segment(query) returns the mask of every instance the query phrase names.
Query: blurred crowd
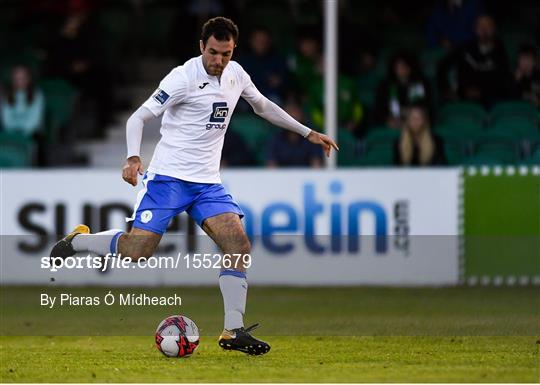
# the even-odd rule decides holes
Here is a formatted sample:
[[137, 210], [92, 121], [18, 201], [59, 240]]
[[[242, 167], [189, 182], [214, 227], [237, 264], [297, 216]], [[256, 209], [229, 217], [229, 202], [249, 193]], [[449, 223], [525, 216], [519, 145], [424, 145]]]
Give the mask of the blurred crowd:
[[[0, 156], [0, 166], [34, 165], [47, 166], [84, 163], [85, 159], [73, 152], [73, 144], [82, 140], [103, 138], [116, 112], [136, 107], [121, 92], [124, 87], [135, 84], [140, 76], [135, 63], [146, 57], [173, 57], [178, 64], [197, 54], [199, 26], [209, 17], [223, 15], [233, 18], [240, 27], [240, 43], [234, 58], [245, 68], [260, 91], [302, 123], [324, 132], [324, 71], [321, 4], [302, 0], [276, 1], [151, 1], [31, 0], [22, 3], [8, 1], [0, 4], [7, 26], [20, 28], [27, 37], [11, 38], [13, 30], [2, 31], [2, 51], [7, 53], [2, 61], [1, 133], [2, 147], [26, 142], [31, 160], [25, 164], [11, 147]], [[513, 11], [533, 15], [529, 24], [505, 25], [506, 35], [499, 30], [497, 22], [510, 12], [509, 5], [484, 4], [483, 0], [446, 0], [420, 1], [416, 9], [399, 1], [383, 1], [378, 8], [359, 2], [342, 0], [340, 4], [340, 32], [338, 94], [340, 165], [392, 165], [421, 166], [488, 162], [499, 163], [540, 162], [540, 136], [538, 121], [540, 102], [540, 77], [538, 58], [540, 7], [533, 2], [519, 1], [512, 5]], [[252, 113], [247, 103], [239, 103], [226, 137], [223, 154], [223, 166], [322, 167], [325, 161], [320, 150], [295, 134], [270, 128]]]

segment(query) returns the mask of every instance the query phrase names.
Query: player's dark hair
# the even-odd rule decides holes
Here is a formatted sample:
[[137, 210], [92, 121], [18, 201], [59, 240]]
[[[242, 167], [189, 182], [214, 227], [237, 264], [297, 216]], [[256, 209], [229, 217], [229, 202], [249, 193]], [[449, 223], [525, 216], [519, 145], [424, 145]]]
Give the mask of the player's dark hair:
[[201, 36], [201, 40], [205, 46], [208, 40], [212, 36], [219, 41], [227, 41], [233, 39], [236, 46], [238, 39], [239, 33], [238, 28], [235, 23], [231, 20], [227, 18], [223, 17], [215, 17], [208, 20], [203, 26]]

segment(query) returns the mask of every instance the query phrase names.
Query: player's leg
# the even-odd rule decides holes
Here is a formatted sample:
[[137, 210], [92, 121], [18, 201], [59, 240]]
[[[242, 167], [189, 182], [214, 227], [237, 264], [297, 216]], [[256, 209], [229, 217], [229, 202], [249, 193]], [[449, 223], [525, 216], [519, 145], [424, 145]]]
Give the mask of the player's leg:
[[230, 212], [217, 215], [206, 219], [203, 223], [202, 228], [218, 246], [223, 253], [231, 256], [231, 262], [226, 266], [230, 269], [245, 273], [246, 269], [242, 260], [242, 255], [249, 255], [251, 251], [251, 245], [240, 219], [239, 214]]
[[250, 255], [251, 246], [243, 226], [237, 213], [224, 213], [206, 219], [202, 225], [203, 230], [209, 235], [220, 248], [223, 254], [231, 256], [230, 264], [226, 264], [226, 268], [222, 268], [219, 279], [219, 283], [223, 298], [225, 315], [224, 330], [218, 342], [221, 347], [228, 350], [236, 350], [255, 355], [266, 354], [271, 348], [266, 342], [256, 339], [249, 333], [259, 325], [244, 328], [243, 317], [246, 306], [248, 284], [246, 278], [246, 269], [242, 255]]
[[[195, 186], [198, 190], [197, 198], [187, 210], [189, 214], [220, 248], [223, 254], [249, 254], [251, 249], [250, 242], [239, 219], [244, 215], [239, 206], [225, 190], [221, 184], [200, 185]], [[219, 280], [225, 307], [225, 329], [230, 330], [243, 327], [243, 316], [245, 309], [247, 287], [245, 267], [236, 260], [231, 259], [229, 269], [222, 269]]]
[[120, 236], [118, 243], [118, 250], [121, 255], [130, 257], [135, 262], [141, 258], [148, 258], [153, 255], [163, 235], [154, 232], [133, 227], [130, 232]]
[[110, 254], [124, 258], [128, 257], [135, 261], [143, 257], [147, 258], [152, 256], [161, 239], [162, 235], [154, 232], [133, 227], [129, 233], [116, 229], [90, 234], [87, 226], [83, 225], [78, 225], [74, 230], [64, 238], [55, 244], [51, 252], [51, 258], [65, 258], [73, 255], [77, 252], [91, 252], [101, 255], [105, 255]]
[[233, 256], [231, 260], [226, 265], [228, 269], [222, 268], [219, 278], [219, 284], [223, 296], [225, 315], [224, 328], [228, 330], [236, 329], [244, 326], [243, 317], [245, 311], [247, 295], [247, 289], [246, 270], [241, 260], [233, 259], [235, 254], [243, 255], [251, 253], [250, 243], [248, 239], [238, 215], [233, 213], [224, 213], [205, 220], [202, 227], [205, 232], [211, 237], [221, 250], [224, 256], [227, 255]]

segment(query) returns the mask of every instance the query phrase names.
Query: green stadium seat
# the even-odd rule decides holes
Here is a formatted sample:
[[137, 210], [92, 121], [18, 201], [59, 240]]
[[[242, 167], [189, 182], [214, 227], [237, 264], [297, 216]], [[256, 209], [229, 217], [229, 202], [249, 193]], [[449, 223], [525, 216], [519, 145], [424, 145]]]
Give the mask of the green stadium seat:
[[337, 153], [339, 166], [353, 166], [361, 164], [359, 157], [357, 153], [357, 139], [350, 132], [345, 129], [338, 129], [338, 146], [340, 149]]
[[439, 134], [447, 136], [451, 135], [456, 138], [459, 138], [465, 142], [471, 142], [480, 137], [484, 136], [484, 131], [474, 121], [466, 121], [458, 122], [459, 121], [448, 122], [435, 126], [434, 131]]
[[378, 127], [371, 128], [367, 134], [365, 139], [367, 143], [384, 142], [388, 142], [392, 143], [399, 138], [400, 134], [400, 129], [394, 129], [382, 126]]
[[371, 166], [388, 166], [393, 164], [394, 152], [394, 144], [400, 135], [400, 131], [396, 129], [385, 128], [376, 129], [370, 130], [366, 136], [363, 148], [363, 153], [360, 160], [361, 164]]
[[2, 150], [0, 154], [0, 168], [16, 168], [27, 167], [31, 165], [31, 162], [29, 157], [27, 151], [18, 147], [5, 146], [1, 144]]
[[448, 165], [458, 165], [462, 164], [465, 158], [465, 153], [464, 148], [461, 144], [457, 143], [448, 143], [444, 142], [444, 151]]
[[531, 155], [525, 159], [524, 159], [523, 163], [533, 165], [540, 165], [540, 144], [536, 146]]
[[463, 163], [465, 165], [472, 165], [476, 166], [487, 165], [493, 166], [494, 165], [503, 165], [514, 162], [508, 162], [504, 160], [505, 156], [501, 156], [501, 155], [495, 152], [487, 153], [478, 153], [471, 157], [466, 159]]
[[446, 52], [445, 48], [435, 48], [433, 49], [429, 49], [422, 52], [420, 56], [420, 60], [422, 64], [422, 67], [427, 78], [433, 81], [436, 79], [437, 66], [440, 60], [445, 56]]
[[259, 164], [262, 164], [264, 160], [264, 148], [267, 141], [273, 132], [270, 125], [264, 120], [252, 114], [238, 114], [233, 117], [230, 123], [230, 128], [242, 136], [246, 143], [255, 155]]
[[476, 141], [475, 152], [473, 159], [491, 160], [495, 163], [504, 164], [511, 164], [516, 163], [519, 159], [519, 145], [512, 135], [501, 133], [488, 133], [482, 138]]
[[443, 129], [439, 129], [436, 133], [438, 135], [442, 138], [444, 145], [444, 149], [447, 160], [449, 165], [457, 165], [462, 163], [465, 158], [467, 152], [468, 144], [468, 138], [465, 138], [461, 135], [452, 131], [447, 131]]
[[19, 133], [12, 133], [2, 132], [0, 135], [0, 167], [26, 167], [31, 166], [33, 157], [34, 145], [32, 138]]
[[54, 142], [58, 139], [58, 135], [61, 128], [68, 124], [73, 112], [74, 103], [77, 91], [67, 82], [61, 79], [49, 79], [41, 81], [39, 85], [44, 94], [45, 100], [45, 119], [46, 133], [45, 131], [46, 140], [50, 143]]
[[535, 126], [538, 122], [539, 110], [535, 106], [528, 102], [524, 101], [510, 101], [508, 102], [503, 102], [496, 104], [490, 114], [491, 120], [491, 125], [496, 124], [503, 120], [519, 118], [521, 119], [530, 121]]
[[367, 166], [389, 166], [393, 165], [394, 153], [394, 143], [386, 143], [381, 142], [377, 143], [366, 144], [365, 148], [364, 153], [360, 159], [360, 164]]
[[358, 84], [358, 94], [359, 98], [363, 105], [365, 105], [367, 109], [371, 109], [375, 102], [376, 89], [381, 78], [377, 71], [372, 71], [358, 77], [357, 86]]
[[482, 130], [487, 117], [486, 111], [478, 104], [467, 102], [454, 102], [444, 105], [439, 111], [439, 115], [438, 122], [443, 125], [452, 124], [464, 124], [470, 127], [474, 127], [478, 130]]
[[539, 131], [537, 124], [533, 123], [530, 119], [524, 116], [506, 116], [504, 117], [500, 117], [493, 125], [488, 127], [487, 133], [505, 134], [517, 139], [523, 140], [526, 139], [533, 139], [538, 137]]

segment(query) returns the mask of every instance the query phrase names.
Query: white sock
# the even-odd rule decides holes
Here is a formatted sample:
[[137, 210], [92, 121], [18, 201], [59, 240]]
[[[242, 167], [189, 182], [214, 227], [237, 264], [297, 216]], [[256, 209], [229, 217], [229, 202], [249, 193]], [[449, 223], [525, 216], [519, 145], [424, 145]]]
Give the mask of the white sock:
[[248, 287], [245, 273], [233, 270], [225, 270], [220, 273], [219, 283], [223, 298], [225, 315], [224, 324], [224, 328], [228, 330], [239, 328], [244, 326], [243, 321], [243, 316], [245, 311], [247, 296], [247, 289]]
[[75, 251], [90, 251], [102, 256], [112, 253], [117, 254], [118, 244], [118, 239], [124, 232], [118, 229], [114, 229], [92, 234], [79, 234], [74, 237], [72, 241], [72, 244]]

